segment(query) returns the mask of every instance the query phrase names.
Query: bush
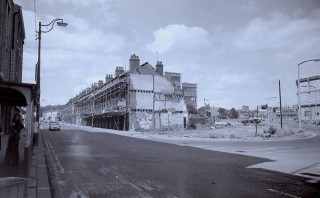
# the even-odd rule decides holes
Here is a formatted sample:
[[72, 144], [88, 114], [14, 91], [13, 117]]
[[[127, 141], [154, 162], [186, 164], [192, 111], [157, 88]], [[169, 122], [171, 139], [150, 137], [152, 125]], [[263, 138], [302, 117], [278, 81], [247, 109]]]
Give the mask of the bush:
[[268, 133], [272, 135], [276, 133], [277, 131], [277, 129], [272, 126], [270, 126], [268, 130]]

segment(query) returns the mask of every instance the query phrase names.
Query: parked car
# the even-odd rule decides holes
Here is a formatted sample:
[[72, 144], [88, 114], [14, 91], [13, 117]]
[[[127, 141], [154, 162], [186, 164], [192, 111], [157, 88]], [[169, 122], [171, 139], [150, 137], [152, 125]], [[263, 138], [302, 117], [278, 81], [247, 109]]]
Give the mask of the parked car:
[[54, 130], [60, 131], [60, 126], [59, 122], [50, 122], [49, 125], [49, 131]]

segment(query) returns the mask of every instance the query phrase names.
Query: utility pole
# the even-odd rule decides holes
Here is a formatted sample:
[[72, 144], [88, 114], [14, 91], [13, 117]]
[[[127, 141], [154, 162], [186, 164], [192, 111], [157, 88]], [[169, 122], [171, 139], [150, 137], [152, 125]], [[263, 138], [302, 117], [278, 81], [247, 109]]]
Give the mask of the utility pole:
[[258, 116], [259, 110], [259, 106], [257, 106], [257, 113], [255, 121], [255, 125], [256, 129], [255, 134], [255, 138], [257, 136], [257, 132], [258, 122]]
[[94, 117], [95, 103], [95, 88], [93, 91], [94, 96], [93, 97], [92, 113], [92, 129], [94, 126]]
[[155, 77], [153, 74], [153, 105], [152, 118], [153, 126], [153, 130], [155, 130]]
[[283, 127], [282, 112], [282, 107], [281, 92], [281, 84], [279, 79], [279, 93], [280, 107], [280, 117], [281, 129]]

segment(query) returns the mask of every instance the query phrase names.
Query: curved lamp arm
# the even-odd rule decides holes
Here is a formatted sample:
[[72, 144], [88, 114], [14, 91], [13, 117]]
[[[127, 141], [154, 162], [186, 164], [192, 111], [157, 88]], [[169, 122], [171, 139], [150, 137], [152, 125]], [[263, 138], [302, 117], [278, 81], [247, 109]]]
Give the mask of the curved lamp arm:
[[307, 60], [300, 63], [297, 65], [299, 66], [304, 63], [312, 61], [316, 62], [320, 61], [320, 59], [310, 59], [312, 60]]
[[41, 27], [46, 27], [51, 25], [51, 28], [49, 30], [45, 31], [41, 31], [41, 33], [47, 33], [51, 31], [53, 28], [56, 21], [58, 25], [63, 26], [67, 26], [67, 23], [65, 23], [64, 24], [63, 19], [55, 19], [53, 20], [48, 24], [42, 25], [41, 23]]

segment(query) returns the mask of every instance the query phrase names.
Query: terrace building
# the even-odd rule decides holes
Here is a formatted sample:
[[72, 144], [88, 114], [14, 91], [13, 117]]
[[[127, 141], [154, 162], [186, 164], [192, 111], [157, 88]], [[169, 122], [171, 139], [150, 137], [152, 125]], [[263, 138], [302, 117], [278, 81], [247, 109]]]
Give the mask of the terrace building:
[[[99, 83], [88, 88], [72, 99], [66, 104], [62, 113], [64, 121], [96, 127], [120, 130], [160, 130], [181, 129], [186, 127], [188, 122], [188, 114], [183, 94], [181, 90], [177, 91], [179, 84], [176, 77], [174, 82], [163, 75], [163, 66], [162, 62], [158, 61], [155, 68], [147, 62], [140, 65], [140, 60], [138, 56], [132, 55], [129, 60], [129, 70], [124, 72], [123, 67], [116, 67], [115, 76], [107, 75], [104, 83]], [[180, 78], [179, 74], [173, 76]]]

